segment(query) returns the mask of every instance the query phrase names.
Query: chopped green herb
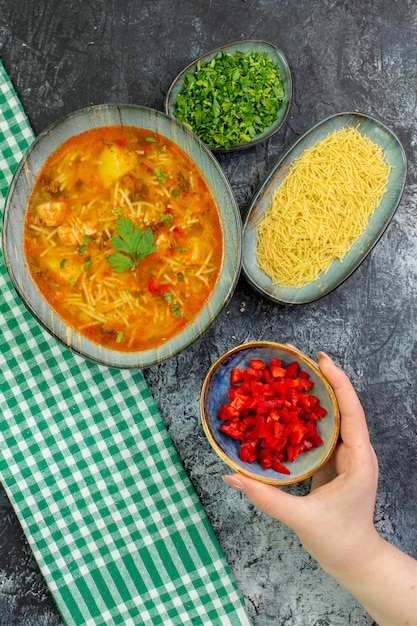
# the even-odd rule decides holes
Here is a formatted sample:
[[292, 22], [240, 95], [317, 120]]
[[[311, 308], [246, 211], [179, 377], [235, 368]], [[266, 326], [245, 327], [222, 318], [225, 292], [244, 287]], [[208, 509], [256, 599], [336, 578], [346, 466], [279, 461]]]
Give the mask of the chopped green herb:
[[172, 302], [173, 294], [167, 291], [164, 295], [165, 300], [166, 300], [169, 305], [174, 316], [180, 316], [181, 314], [181, 310], [179, 306], [174, 302]]
[[61, 258], [60, 265], [60, 269], [64, 269], [65, 265], [67, 261], [67, 260], [68, 259], [64, 258], [62, 260]]
[[160, 166], [157, 167], [153, 169], [154, 172], [160, 182], [164, 182], [167, 177], [167, 174], [163, 173]]
[[177, 282], [178, 283], [183, 281], [184, 277], [184, 276], [183, 272], [179, 271], [176, 276]]
[[172, 218], [170, 215], [163, 213], [164, 214], [160, 214], [161, 222], [165, 223], [165, 224], [169, 229], [172, 225]]
[[180, 196], [180, 189], [177, 187], [176, 187], [171, 190], [171, 195], [172, 197], [176, 197]]
[[89, 256], [84, 259], [84, 263], [83, 264], [85, 269], [87, 269], [92, 266], [92, 261], [91, 256]]
[[83, 236], [82, 239], [82, 245], [78, 248], [78, 252], [79, 254], [83, 254], [86, 250], [88, 243], [88, 236]]
[[177, 304], [175, 303], [173, 303], [169, 306], [171, 306], [171, 310], [174, 316], [176, 317], [181, 315], [181, 310]]
[[117, 336], [116, 337], [116, 343], [119, 343], [124, 340], [124, 337], [123, 332], [118, 332]]
[[187, 73], [181, 90], [177, 96], [175, 104], [174, 115], [177, 119], [189, 127], [210, 147], [226, 148], [248, 142], [263, 131], [274, 122], [284, 97], [284, 89], [277, 65], [267, 56], [266, 52], [260, 53], [255, 51], [245, 54], [238, 51], [234, 54], [221, 51], [210, 61], [202, 65], [198, 61], [195, 73]]
[[149, 142], [157, 143], [155, 142], [157, 141], [156, 138], [149, 136], [147, 138], [146, 136], [146, 141]]
[[156, 251], [155, 238], [150, 227], [145, 231], [123, 216], [120, 216], [117, 222], [116, 231], [119, 236], [112, 236], [111, 243], [113, 248], [120, 251], [107, 257], [107, 260], [116, 272], [120, 272], [135, 267], [146, 256]]

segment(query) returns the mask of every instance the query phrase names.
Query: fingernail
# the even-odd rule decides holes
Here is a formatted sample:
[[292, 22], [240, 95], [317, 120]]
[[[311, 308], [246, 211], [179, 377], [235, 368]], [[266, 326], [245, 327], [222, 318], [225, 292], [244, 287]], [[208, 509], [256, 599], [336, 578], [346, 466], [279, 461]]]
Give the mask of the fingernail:
[[323, 351], [319, 351], [318, 353], [317, 351], [317, 358], [325, 358], [329, 360], [330, 362], [334, 362], [332, 358]]
[[223, 481], [229, 486], [237, 491], [242, 492], [244, 492], [246, 488], [244, 484], [237, 478], [235, 476], [225, 475], [226, 476], [222, 476]]
[[292, 343], [286, 342], [286, 344], [284, 344], [291, 348], [297, 351], [298, 352], [300, 352], [298, 348], [294, 345]]

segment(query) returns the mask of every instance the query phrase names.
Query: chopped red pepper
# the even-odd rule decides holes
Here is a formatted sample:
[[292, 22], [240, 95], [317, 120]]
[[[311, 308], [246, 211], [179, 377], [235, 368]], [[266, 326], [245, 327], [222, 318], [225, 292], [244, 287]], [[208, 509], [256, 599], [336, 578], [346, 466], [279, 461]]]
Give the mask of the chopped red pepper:
[[157, 279], [153, 277], [151, 277], [148, 283], [148, 291], [154, 294], [160, 295], [163, 294], [169, 290], [169, 285], [167, 284], [163, 284]]
[[240, 456], [241, 460], [246, 461], [250, 463], [254, 462], [257, 458], [258, 454], [257, 450], [258, 444], [257, 440], [251, 440], [247, 439], [242, 441], [240, 449]]
[[261, 370], [265, 370], [267, 366], [266, 366], [265, 362], [260, 359], [252, 359], [249, 363], [249, 367], [257, 371]]
[[317, 397], [307, 392], [315, 385], [310, 379], [308, 373], [300, 369], [298, 362], [294, 361], [286, 365], [280, 360], [272, 358], [269, 364], [260, 359], [252, 359], [246, 369], [233, 368], [230, 373], [230, 387], [228, 391], [229, 402], [220, 406], [217, 417], [223, 421], [219, 428], [225, 434], [240, 442], [239, 455], [241, 460], [251, 463], [257, 461], [265, 469], [272, 469], [279, 473], [290, 474], [290, 470], [282, 463], [295, 461], [301, 453], [322, 445], [322, 440], [317, 431], [317, 421], [326, 414], [326, 410], [321, 406]]
[[243, 381], [245, 373], [244, 370], [239, 369], [234, 367], [231, 371], [230, 376], [230, 382], [232, 386], [233, 386]]

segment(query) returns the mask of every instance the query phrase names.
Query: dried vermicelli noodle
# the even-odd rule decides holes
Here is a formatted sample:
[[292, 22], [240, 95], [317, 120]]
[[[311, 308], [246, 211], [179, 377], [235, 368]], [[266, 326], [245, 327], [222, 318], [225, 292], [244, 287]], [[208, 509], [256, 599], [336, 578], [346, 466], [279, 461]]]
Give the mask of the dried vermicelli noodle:
[[306, 150], [296, 159], [282, 183], [275, 190], [265, 215], [257, 230], [256, 253], [258, 265], [276, 284], [286, 287], [298, 287], [316, 280], [321, 272], [326, 272], [335, 259], [342, 259], [367, 226], [370, 217], [378, 205], [386, 189], [390, 168], [384, 158], [382, 149], [370, 139], [362, 135], [357, 128], [349, 127], [334, 131], [325, 138]]

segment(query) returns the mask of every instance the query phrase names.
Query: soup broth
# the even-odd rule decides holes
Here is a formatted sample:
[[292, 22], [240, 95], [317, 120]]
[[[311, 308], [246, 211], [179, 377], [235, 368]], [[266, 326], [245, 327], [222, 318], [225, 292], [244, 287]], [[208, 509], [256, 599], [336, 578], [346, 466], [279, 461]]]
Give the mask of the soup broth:
[[223, 237], [217, 205], [202, 174], [185, 152], [167, 138], [148, 130], [134, 127], [104, 127], [84, 132], [63, 143], [49, 158], [36, 181], [25, 217], [24, 244], [27, 264], [39, 290], [58, 315], [83, 336], [106, 348], [121, 351], [139, 351], [153, 348], [172, 338], [192, 322], [207, 302], [219, 278], [223, 255]]

